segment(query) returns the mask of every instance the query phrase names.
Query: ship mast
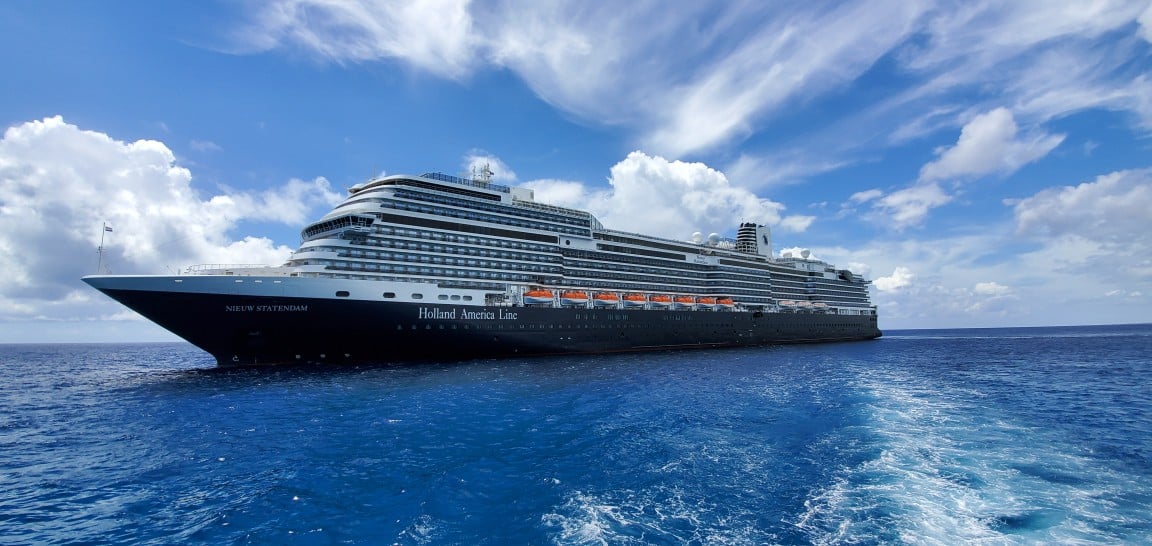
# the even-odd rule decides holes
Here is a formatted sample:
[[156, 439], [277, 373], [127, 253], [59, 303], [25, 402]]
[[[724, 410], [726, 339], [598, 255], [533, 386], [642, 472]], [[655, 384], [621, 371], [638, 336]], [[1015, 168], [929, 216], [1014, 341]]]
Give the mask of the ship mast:
[[96, 274], [102, 274], [104, 271], [103, 261], [104, 241], [106, 233], [113, 231], [111, 227], [107, 225], [106, 221], [102, 223], [102, 225], [100, 245], [98, 247], [98, 265]]

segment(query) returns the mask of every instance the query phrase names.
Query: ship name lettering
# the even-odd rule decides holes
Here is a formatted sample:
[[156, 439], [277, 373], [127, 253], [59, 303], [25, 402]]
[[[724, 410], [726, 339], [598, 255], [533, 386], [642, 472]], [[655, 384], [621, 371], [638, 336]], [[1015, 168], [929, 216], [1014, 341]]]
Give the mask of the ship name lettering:
[[421, 319], [446, 320], [452, 320], [456, 319], [456, 310], [454, 309], [448, 311], [438, 308], [434, 308], [420, 307], [418, 311], [418, 318]]
[[225, 312], [304, 312], [308, 311], [308, 305], [224, 305]]

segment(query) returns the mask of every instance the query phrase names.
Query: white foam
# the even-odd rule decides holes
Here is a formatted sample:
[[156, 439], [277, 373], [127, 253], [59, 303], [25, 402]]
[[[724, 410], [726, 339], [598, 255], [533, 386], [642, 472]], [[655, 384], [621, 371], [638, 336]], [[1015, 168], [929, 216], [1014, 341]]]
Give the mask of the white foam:
[[[902, 541], [917, 544], [1152, 541], [1152, 517], [1135, 505], [1118, 511], [1116, 499], [1136, 488], [1144, 499], [1152, 494], [1142, 476], [1126, 476], [1106, 467], [1046, 431], [1020, 426], [1004, 416], [990, 416], [981, 396], [959, 390], [941, 390], [939, 385], [919, 385], [914, 378], [891, 372], [876, 372], [864, 379], [861, 387], [873, 393], [876, 401], [869, 407], [869, 431], [881, 450], [854, 467], [842, 469], [830, 486], [815, 492], [805, 503], [806, 510], [793, 522], [817, 544]], [[1142, 525], [1120, 525], [1133, 533], [1116, 537], [1117, 518], [1136, 518]]]
[[542, 517], [542, 524], [558, 531], [553, 537], [553, 543], [569, 545], [646, 545], [656, 543], [691, 543], [728, 545], [761, 544], [778, 540], [753, 526], [754, 514], [719, 515], [715, 504], [662, 485], [640, 491], [628, 490], [608, 492], [601, 495], [593, 495], [576, 491], [567, 496], [566, 500], [557, 510]]

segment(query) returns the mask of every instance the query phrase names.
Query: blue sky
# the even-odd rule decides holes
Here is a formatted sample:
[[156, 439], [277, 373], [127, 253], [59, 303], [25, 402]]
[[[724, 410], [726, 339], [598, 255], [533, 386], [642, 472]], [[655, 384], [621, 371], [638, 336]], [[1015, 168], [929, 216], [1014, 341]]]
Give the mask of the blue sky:
[[590, 209], [610, 228], [687, 239], [694, 231], [732, 233], [741, 220], [772, 225], [776, 249], [807, 248], [818, 258], [865, 273], [885, 329], [1152, 322], [1152, 1], [978, 1], [762, 2], [632, 3], [284, 0], [264, 2], [0, 2], [0, 117], [5, 125], [0, 154], [0, 342], [169, 339], [165, 333], [80, 283], [79, 276], [94, 272], [102, 222], [109, 222], [107, 262], [115, 273], [166, 273], [197, 263], [279, 263], [299, 243], [299, 230], [372, 173], [466, 172], [477, 163], [490, 163], [500, 181], [534, 187], [538, 200]]

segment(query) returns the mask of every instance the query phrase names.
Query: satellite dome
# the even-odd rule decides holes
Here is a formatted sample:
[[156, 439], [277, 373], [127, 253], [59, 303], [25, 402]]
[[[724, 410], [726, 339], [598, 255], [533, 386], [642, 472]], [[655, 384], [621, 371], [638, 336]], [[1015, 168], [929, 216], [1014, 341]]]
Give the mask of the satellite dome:
[[793, 255], [791, 251], [785, 251], [782, 253], [782, 257], [785, 258], [792, 258]]
[[709, 244], [714, 246], [719, 243], [721, 236], [717, 233], [711, 233], [708, 237]]
[[801, 257], [804, 259], [808, 259], [810, 255], [811, 254], [809, 249], [803, 249], [801, 252]]
[[701, 232], [697, 231], [692, 234], [692, 241], [697, 244], [700, 244], [703, 240], [703, 235]]

